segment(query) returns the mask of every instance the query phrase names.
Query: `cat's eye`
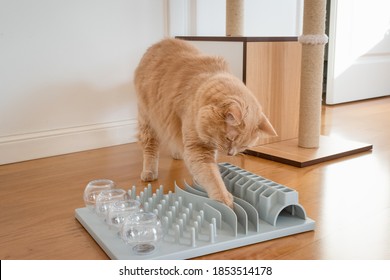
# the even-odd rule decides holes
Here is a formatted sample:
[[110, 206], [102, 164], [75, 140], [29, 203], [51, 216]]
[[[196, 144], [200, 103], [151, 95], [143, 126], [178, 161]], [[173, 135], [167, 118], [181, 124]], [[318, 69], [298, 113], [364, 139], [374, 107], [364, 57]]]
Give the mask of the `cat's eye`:
[[226, 140], [230, 142], [233, 142], [235, 140], [229, 137], [226, 137]]

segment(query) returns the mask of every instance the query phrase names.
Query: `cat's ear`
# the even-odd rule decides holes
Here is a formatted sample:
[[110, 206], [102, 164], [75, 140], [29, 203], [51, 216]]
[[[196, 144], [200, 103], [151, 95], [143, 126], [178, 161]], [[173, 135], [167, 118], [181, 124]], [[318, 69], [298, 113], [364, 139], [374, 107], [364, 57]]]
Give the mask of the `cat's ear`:
[[270, 122], [266, 116], [265, 116], [263, 112], [262, 115], [261, 121], [259, 127], [259, 129], [270, 136], [277, 136], [277, 134], [275, 130]]
[[239, 105], [234, 102], [230, 104], [225, 114], [225, 122], [229, 125], [233, 126], [237, 126], [241, 124], [243, 116], [240, 108]]

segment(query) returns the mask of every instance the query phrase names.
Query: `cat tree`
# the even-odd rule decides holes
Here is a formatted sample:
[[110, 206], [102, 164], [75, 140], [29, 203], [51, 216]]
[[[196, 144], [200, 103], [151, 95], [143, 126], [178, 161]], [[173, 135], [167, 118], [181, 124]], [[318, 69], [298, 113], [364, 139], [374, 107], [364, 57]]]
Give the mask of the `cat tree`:
[[[324, 48], [328, 38], [325, 34], [326, 0], [304, 0], [303, 34], [299, 38], [295, 37], [244, 37], [244, 0], [226, 0], [226, 36], [177, 36], [182, 39], [200, 43], [195, 46], [202, 47], [205, 52], [221, 55], [219, 48], [223, 48], [226, 56], [232, 58], [236, 68], [240, 70], [238, 74], [259, 100], [278, 133], [276, 137], [264, 137], [257, 142], [258, 146], [245, 150], [248, 154], [299, 167], [303, 167], [360, 152], [371, 150], [373, 145], [342, 140], [320, 135], [321, 121], [321, 107], [324, 55]], [[234, 48], [239, 44], [243, 49]], [[238, 60], [235, 55], [242, 56]]]
[[[247, 153], [253, 155], [296, 166], [302, 167], [356, 153], [371, 150], [373, 145], [349, 141], [344, 141], [320, 135], [321, 119], [322, 86], [323, 78], [324, 46], [329, 41], [325, 33], [326, 5], [326, 0], [305, 0], [304, 5], [303, 34], [298, 39], [302, 46], [301, 69], [301, 81], [299, 119], [299, 128], [298, 139], [285, 140], [256, 147], [247, 151]], [[231, 26], [238, 25], [239, 22], [243, 22], [243, 18], [237, 19], [236, 15], [228, 17], [232, 13], [228, 11], [238, 5], [242, 11], [243, 1], [226, 0], [227, 10], [227, 21], [234, 21], [226, 24], [227, 30], [227, 35], [236, 29], [230, 29]], [[244, 13], [239, 13], [242, 17]]]

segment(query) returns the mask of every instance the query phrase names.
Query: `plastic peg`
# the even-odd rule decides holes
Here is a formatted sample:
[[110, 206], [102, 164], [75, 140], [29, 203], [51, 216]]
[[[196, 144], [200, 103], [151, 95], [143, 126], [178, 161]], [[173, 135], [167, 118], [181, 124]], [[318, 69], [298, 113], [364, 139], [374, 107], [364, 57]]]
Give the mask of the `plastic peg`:
[[174, 227], [175, 242], [178, 243], [179, 243], [180, 239], [180, 229], [179, 225], [176, 224]]
[[211, 219], [211, 224], [213, 225], [214, 229], [214, 235], [217, 236], [217, 226], [216, 219], [214, 218]]
[[214, 225], [213, 224], [209, 224], [209, 237], [210, 243], [214, 243], [215, 241]]
[[191, 245], [192, 247], [196, 247], [196, 232], [194, 227], [191, 227]]

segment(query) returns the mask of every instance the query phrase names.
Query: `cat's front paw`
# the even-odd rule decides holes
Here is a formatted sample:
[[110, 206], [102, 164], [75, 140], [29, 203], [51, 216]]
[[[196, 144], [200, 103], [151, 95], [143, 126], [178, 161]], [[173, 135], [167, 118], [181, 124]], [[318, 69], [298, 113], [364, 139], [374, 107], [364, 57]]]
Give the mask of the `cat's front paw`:
[[157, 180], [158, 176], [158, 174], [151, 171], [142, 171], [141, 176], [141, 180], [145, 182], [149, 182]]
[[213, 195], [213, 197], [210, 197], [211, 199], [216, 200], [225, 204], [228, 206], [233, 209], [233, 195], [229, 192], [227, 190], [216, 195]]

